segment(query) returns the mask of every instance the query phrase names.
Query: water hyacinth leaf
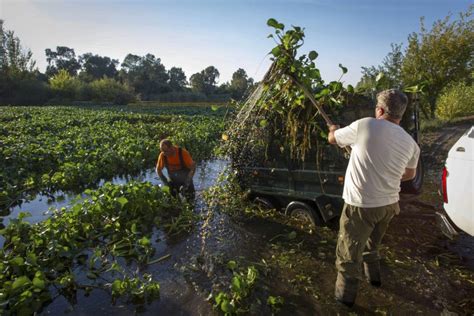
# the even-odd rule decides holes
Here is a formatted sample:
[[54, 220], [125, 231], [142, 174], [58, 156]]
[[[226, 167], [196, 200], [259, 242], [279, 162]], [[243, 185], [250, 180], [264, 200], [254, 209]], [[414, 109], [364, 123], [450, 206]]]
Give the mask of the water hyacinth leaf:
[[145, 236], [143, 237], [139, 240], [139, 244], [143, 246], [149, 246], [151, 244], [150, 239], [149, 239]]
[[122, 283], [124, 283], [120, 280], [116, 279], [112, 284], [112, 295], [120, 295], [122, 292]]
[[276, 29], [282, 30], [284, 29], [284, 25], [280, 23], [275, 19], [274, 18], [270, 18], [269, 20], [268, 18], [267, 25]]
[[271, 18], [267, 20], [267, 24], [268, 26], [276, 28], [276, 27], [278, 24], [279, 23], [275, 20], [277, 19]]
[[242, 287], [242, 281], [239, 276], [234, 276], [232, 279], [231, 283], [232, 291], [236, 292], [240, 292]]
[[165, 185], [161, 187], [161, 190], [166, 193], [169, 194], [170, 194], [170, 187], [166, 185]]
[[128, 202], [127, 198], [123, 197], [119, 197], [118, 199], [117, 197], [117, 202], [119, 202], [121, 206], [121, 207], [125, 207], [123, 206], [128, 203]]
[[281, 51], [280, 47], [278, 46], [274, 47], [271, 51], [271, 54], [275, 56], [276, 57], [278, 57], [280, 55]]
[[341, 69], [343, 73], [344, 74], [348, 72], [348, 69], [341, 64], [339, 64], [339, 66]]
[[17, 278], [16, 278], [12, 285], [11, 290], [14, 291], [15, 291], [23, 287], [31, 284], [31, 283], [30, 279], [26, 276], [21, 276]]
[[308, 57], [310, 60], [314, 60], [318, 57], [318, 53], [315, 51], [310, 51], [308, 55]]
[[221, 309], [224, 313], [229, 314], [230, 314], [234, 311], [233, 306], [232, 306], [230, 301], [226, 299], [222, 302], [221, 307]]
[[9, 262], [11, 265], [19, 267], [24, 265], [24, 259], [21, 257], [14, 257], [13, 259], [9, 260]]
[[35, 287], [39, 289], [44, 289], [45, 287], [45, 281], [42, 279], [35, 277], [32, 282]]
[[318, 93], [316, 95], [317, 98], [320, 98], [330, 94], [330, 90], [327, 88], [326, 88], [322, 90]]

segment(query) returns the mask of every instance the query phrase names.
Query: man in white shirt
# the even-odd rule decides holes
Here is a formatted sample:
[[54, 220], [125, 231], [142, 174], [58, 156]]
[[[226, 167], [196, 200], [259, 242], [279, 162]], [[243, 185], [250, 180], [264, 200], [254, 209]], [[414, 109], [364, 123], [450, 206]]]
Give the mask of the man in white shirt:
[[328, 142], [342, 147], [351, 146], [351, 154], [345, 177], [343, 196], [345, 203], [340, 220], [340, 226], [336, 254], [336, 266], [338, 273], [335, 288], [336, 299], [348, 306], [352, 306], [356, 298], [362, 263], [364, 267], [364, 273], [373, 286], [381, 285], [378, 247], [393, 216], [399, 213], [399, 200], [400, 182], [412, 179], [415, 177], [420, 150], [416, 142], [399, 125], [408, 101], [406, 95], [395, 89], [381, 91], [377, 96], [377, 104], [375, 110], [375, 118], [365, 118], [358, 120], [343, 128], [336, 125], [329, 126]]

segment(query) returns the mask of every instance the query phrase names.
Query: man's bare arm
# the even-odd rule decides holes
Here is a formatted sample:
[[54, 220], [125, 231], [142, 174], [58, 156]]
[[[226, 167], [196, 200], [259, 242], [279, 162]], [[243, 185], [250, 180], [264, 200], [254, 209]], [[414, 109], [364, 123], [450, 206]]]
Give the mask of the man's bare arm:
[[331, 144], [337, 144], [336, 137], [335, 139], [334, 133], [336, 130], [340, 128], [340, 126], [338, 125], [330, 125], [329, 127], [328, 142]]
[[416, 168], [406, 168], [404, 174], [402, 176], [401, 181], [407, 181], [415, 178], [416, 174]]

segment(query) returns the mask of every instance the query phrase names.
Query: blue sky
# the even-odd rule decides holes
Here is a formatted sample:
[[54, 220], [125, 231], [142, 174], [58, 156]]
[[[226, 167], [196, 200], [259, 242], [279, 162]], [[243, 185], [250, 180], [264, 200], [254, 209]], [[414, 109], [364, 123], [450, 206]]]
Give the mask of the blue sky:
[[326, 81], [338, 79], [340, 74], [339, 63], [347, 67], [350, 72], [342, 79], [346, 83], [355, 84], [359, 80], [361, 67], [380, 64], [385, 55], [389, 52], [391, 43], [406, 43], [409, 34], [419, 30], [421, 16], [425, 17], [426, 25], [430, 27], [435, 20], [443, 18], [451, 12], [455, 16], [462, 11], [466, 11], [472, 1], [456, 0], [363, 0], [353, 1], [333, 0], [243, 0], [239, 1], [221, 0], [208, 1], [84, 0], [0, 0], [0, 19], [5, 19], [5, 27], [15, 31], [24, 46], [32, 50], [40, 70], [44, 70], [46, 66], [45, 49], [66, 46], [74, 48], [77, 55], [89, 52], [122, 60], [129, 53], [141, 55], [151, 53], [160, 58], [167, 69], [174, 66], [183, 68], [188, 77], [212, 64], [221, 72], [220, 83], [230, 80], [233, 72], [239, 68], [244, 68], [250, 76], [259, 81], [270, 64], [268, 53], [275, 44], [267, 35], [272, 31], [266, 24], [267, 18], [274, 18], [288, 26], [295, 25], [305, 27], [306, 39], [300, 53], [316, 50], [319, 54], [317, 61], [323, 77]]

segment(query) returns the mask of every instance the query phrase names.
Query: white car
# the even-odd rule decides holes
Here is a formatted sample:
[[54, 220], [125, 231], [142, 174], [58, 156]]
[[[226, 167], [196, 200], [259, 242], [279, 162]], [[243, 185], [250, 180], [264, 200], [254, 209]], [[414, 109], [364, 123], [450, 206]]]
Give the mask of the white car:
[[[474, 235], [474, 125], [464, 133], [464, 134], [454, 145], [450, 150], [448, 154], [442, 176], [442, 192], [444, 203], [444, 209], [451, 220], [457, 227], [473, 237]], [[451, 238], [456, 234], [455, 230], [441, 214], [438, 214], [438, 220], [441, 221], [443, 232]]]

